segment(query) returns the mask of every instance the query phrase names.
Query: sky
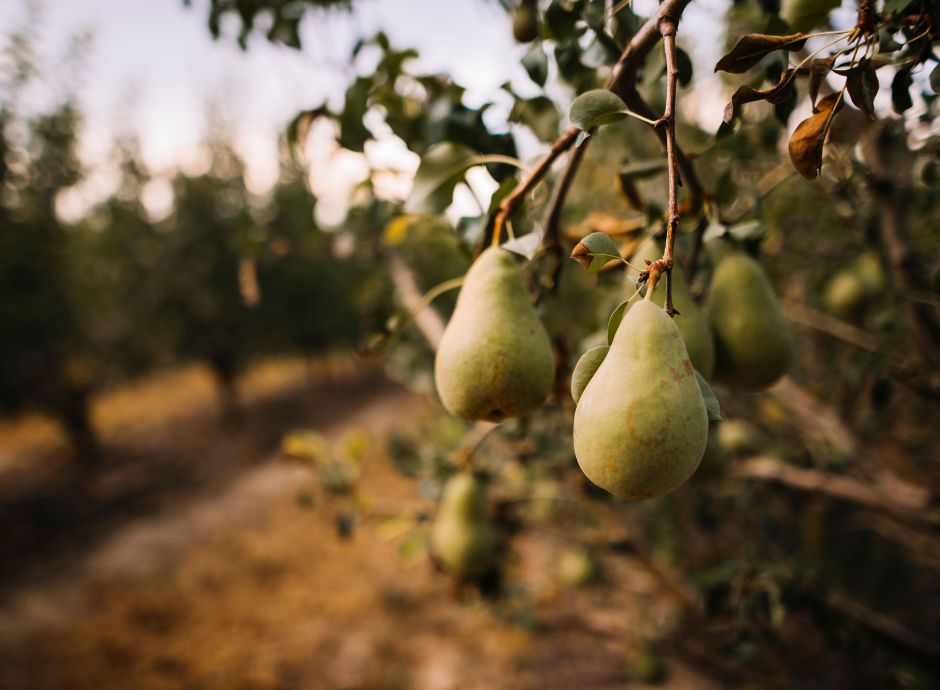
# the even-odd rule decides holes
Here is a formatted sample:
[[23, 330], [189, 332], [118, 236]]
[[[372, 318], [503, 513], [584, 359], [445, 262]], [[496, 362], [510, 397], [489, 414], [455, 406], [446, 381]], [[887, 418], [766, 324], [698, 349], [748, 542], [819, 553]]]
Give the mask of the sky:
[[[275, 181], [277, 172], [277, 137], [298, 112], [326, 101], [339, 107], [345, 87], [356, 68], [347, 62], [351, 47], [357, 39], [383, 29], [397, 48], [414, 47], [421, 54], [414, 69], [448, 72], [467, 89], [471, 105], [502, 98], [499, 86], [510, 78], [520, 93], [536, 93], [518, 63], [527, 48], [512, 41], [510, 22], [496, 0], [357, 0], [354, 13], [314, 13], [302, 24], [303, 51], [273, 45], [258, 35], [243, 52], [236, 43], [237, 19], [223, 25], [224, 38], [213, 42], [206, 24], [208, 0], [193, 0], [188, 8], [179, 0], [3, 0], [0, 4], [0, 27], [19, 27], [32, 6], [38, 6], [40, 52], [48, 73], [76, 94], [86, 119], [80, 152], [93, 172], [85, 184], [66, 199], [64, 215], [78, 216], [112, 187], [115, 173], [104, 165], [116, 134], [137, 134], [146, 164], [159, 176], [144, 196], [157, 211], [173, 202], [166, 179], [175, 168], [197, 169], [206, 159], [199, 143], [204, 139], [206, 112], [211, 103], [233, 130], [238, 150], [247, 161], [250, 188], [261, 193]], [[312, 175], [311, 180], [321, 202], [318, 212], [326, 224], [341, 221], [347, 192], [368, 167], [363, 157], [336, 151], [330, 126], [313, 131], [308, 152], [313, 168], [329, 168], [330, 175]], [[731, 0], [696, 0], [684, 16], [685, 44], [697, 65], [713, 64], [724, 45], [716, 20]], [[695, 89], [684, 94], [688, 112], [696, 112], [705, 127], [716, 128], [727, 96], [709, 70], [698, 70]], [[390, 136], [367, 149], [369, 161], [401, 170], [387, 180], [392, 194], [405, 194], [418, 160]], [[69, 57], [70, 39], [86, 31], [91, 39], [80, 62]], [[470, 179], [477, 191], [486, 196], [491, 180], [481, 171]], [[539, 154], [539, 144], [522, 136], [522, 157]], [[638, 14], [651, 13], [656, 0], [634, 0]], [[34, 93], [37, 107], [62, 91]], [[715, 40], [701, 41], [689, 37], [712, 36]]]

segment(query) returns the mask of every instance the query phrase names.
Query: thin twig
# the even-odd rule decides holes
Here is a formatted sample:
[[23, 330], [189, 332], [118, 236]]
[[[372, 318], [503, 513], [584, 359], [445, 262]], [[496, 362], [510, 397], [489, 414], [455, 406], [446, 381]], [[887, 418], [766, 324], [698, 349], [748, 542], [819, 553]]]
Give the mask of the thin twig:
[[668, 174], [668, 210], [667, 231], [664, 252], [661, 262], [666, 278], [666, 293], [663, 310], [672, 318], [676, 313], [672, 303], [672, 272], [675, 237], [680, 221], [678, 206], [678, 188], [680, 184], [678, 164], [676, 158], [676, 137], [675, 133], [676, 95], [678, 79], [678, 68], [676, 62], [676, 47], [675, 42], [677, 26], [677, 21], [673, 16], [665, 15], [660, 20], [659, 26], [663, 39], [666, 67], [666, 98], [665, 111], [660, 121], [666, 132], [667, 176]]
[[733, 473], [738, 478], [773, 482], [805, 492], [819, 493], [903, 518], [911, 522], [935, 526], [940, 525], [940, 512], [929, 508], [922, 500], [902, 500], [878, 487], [852, 478], [786, 464], [772, 457], [753, 457], [742, 462], [734, 468]]
[[574, 180], [590, 139], [587, 139], [580, 146], [571, 151], [567, 163], [554, 187], [543, 217], [543, 235], [540, 253], [552, 255], [555, 260], [551, 276], [550, 286], [553, 290], [557, 284], [564, 258], [560, 239], [561, 213], [570, 188]]
[[[527, 196], [547, 173], [555, 161], [560, 155], [574, 144], [580, 131], [578, 127], [573, 126], [566, 129], [552, 144], [549, 150], [536, 165], [521, 184], [516, 187], [501, 203], [499, 212], [495, 216], [492, 229], [492, 241], [497, 243], [505, 223], [524, 201]], [[488, 235], [484, 233], [484, 243]]]

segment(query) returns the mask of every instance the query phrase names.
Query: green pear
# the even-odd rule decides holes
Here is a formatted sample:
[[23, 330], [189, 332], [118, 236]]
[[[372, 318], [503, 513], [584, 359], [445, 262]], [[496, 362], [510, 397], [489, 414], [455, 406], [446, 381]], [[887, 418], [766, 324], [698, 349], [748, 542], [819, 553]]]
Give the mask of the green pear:
[[709, 319], [715, 337], [716, 353], [715, 381], [728, 387], [748, 391], [763, 390], [777, 381], [789, 368], [792, 358], [792, 340], [788, 324], [770, 283], [760, 264], [744, 252], [735, 249], [720, 260], [713, 275], [710, 292]]
[[436, 355], [435, 368], [436, 387], [445, 408], [456, 416], [467, 419], [496, 421], [529, 413], [543, 403], [552, 387], [554, 375], [554, 359], [549, 338], [532, 305], [520, 270], [512, 253], [492, 246], [482, 253], [468, 271], [451, 318], [445, 330]]
[[866, 300], [866, 287], [863, 280], [856, 271], [846, 269], [836, 272], [827, 282], [823, 296], [823, 302], [827, 311], [836, 316], [845, 319], [853, 317], [859, 313]]
[[[713, 336], [706, 318], [692, 298], [684, 272], [680, 266], [674, 264], [672, 271], [672, 301], [677, 313], [675, 321], [683, 337], [691, 360], [696, 369], [708, 380], [712, 377], [715, 357]], [[662, 257], [663, 249], [660, 243], [648, 238], [635, 253], [629, 262], [634, 266], [643, 269], [646, 260], [654, 261]], [[659, 282], [660, 286], [651, 299], [662, 307], [665, 301], [665, 278]], [[627, 280], [626, 289], [632, 294], [635, 289], [635, 284]]]
[[573, 433], [575, 454], [581, 469], [592, 482], [621, 498], [640, 499], [664, 495], [684, 483], [694, 472], [704, 454], [708, 433], [708, 419], [703, 398], [681, 334], [673, 320], [651, 301], [645, 300], [634, 305], [621, 322], [607, 355], [581, 396], [575, 412]]
[[886, 284], [886, 279], [881, 260], [876, 251], [870, 250], [864, 252], [857, 257], [854, 262], [854, 269], [865, 288], [866, 297], [871, 298], [877, 297], [885, 288]]
[[598, 368], [605, 358], [610, 348], [605, 345], [600, 345], [589, 349], [580, 357], [572, 373], [571, 384], [571, 394], [574, 401], [577, 404], [584, 390]]
[[592, 550], [586, 547], [570, 547], [563, 552], [558, 562], [558, 576], [561, 583], [570, 588], [578, 588], [585, 587], [597, 581], [599, 574], [598, 560]]
[[723, 451], [732, 456], [743, 456], [757, 452], [764, 443], [761, 433], [754, 425], [744, 420], [724, 420], [718, 426], [717, 435], [718, 441]]
[[454, 476], [446, 483], [431, 535], [431, 550], [438, 562], [446, 569], [456, 575], [463, 577], [479, 576], [487, 571], [495, 560], [497, 540], [495, 530], [487, 515], [485, 490], [480, 480], [469, 473], [462, 473]]
[[534, 41], [538, 36], [538, 10], [536, 0], [521, 0], [513, 12], [512, 21], [513, 36], [518, 43], [528, 43]]

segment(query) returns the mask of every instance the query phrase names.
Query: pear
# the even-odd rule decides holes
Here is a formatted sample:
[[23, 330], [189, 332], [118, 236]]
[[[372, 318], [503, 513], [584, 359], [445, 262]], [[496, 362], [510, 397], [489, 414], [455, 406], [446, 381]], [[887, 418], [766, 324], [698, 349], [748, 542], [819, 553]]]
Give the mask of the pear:
[[581, 396], [575, 412], [573, 433], [575, 454], [581, 469], [592, 482], [621, 498], [640, 499], [665, 495], [682, 484], [694, 473], [704, 453], [708, 434], [708, 419], [703, 398], [681, 334], [672, 319], [650, 300], [644, 300], [633, 306], [621, 322], [607, 355]]
[[718, 427], [717, 434], [719, 445], [725, 453], [731, 456], [742, 456], [755, 453], [764, 445], [761, 433], [754, 425], [744, 420], [731, 420], [723, 420]]
[[823, 301], [827, 311], [836, 316], [845, 319], [850, 319], [858, 314], [864, 305], [866, 298], [866, 286], [862, 278], [854, 271], [846, 269], [834, 274], [827, 283], [823, 296]]
[[480, 480], [468, 473], [461, 473], [454, 476], [446, 483], [431, 535], [431, 551], [439, 563], [447, 570], [460, 577], [474, 577], [484, 574], [493, 564], [496, 554], [496, 532], [487, 515], [486, 508], [485, 490]]
[[709, 320], [715, 337], [716, 353], [715, 381], [728, 387], [748, 391], [763, 390], [777, 381], [789, 368], [792, 358], [792, 341], [788, 324], [767, 277], [760, 265], [743, 251], [734, 250], [720, 260], [712, 278], [709, 307]]
[[[675, 321], [683, 337], [691, 360], [695, 368], [708, 380], [712, 377], [715, 357], [713, 336], [706, 318], [692, 298], [684, 272], [680, 266], [674, 264], [672, 270], [672, 301], [677, 313]], [[654, 261], [662, 257], [663, 247], [652, 239], [648, 239], [634, 254], [629, 263], [641, 269], [647, 260]], [[660, 283], [660, 287], [651, 299], [660, 306], [664, 305], [666, 291], [664, 279]], [[635, 285], [627, 280], [626, 287], [632, 295]]]
[[876, 252], [872, 250], [868, 250], [859, 255], [853, 263], [854, 270], [865, 287], [866, 297], [871, 298], [877, 297], [886, 287], [886, 279], [880, 258]]
[[577, 404], [584, 390], [609, 351], [609, 347], [605, 345], [600, 345], [589, 349], [579, 359], [572, 373], [571, 384], [571, 394], [574, 401]]
[[561, 583], [570, 588], [582, 588], [594, 583], [598, 579], [599, 571], [597, 559], [593, 551], [586, 547], [570, 547], [563, 552], [558, 562], [558, 576]]
[[496, 421], [529, 413], [543, 403], [552, 387], [554, 375], [554, 359], [549, 338], [532, 305], [520, 270], [511, 252], [492, 246], [484, 251], [468, 271], [455, 308], [438, 348], [435, 363], [436, 387], [445, 408], [456, 416], [467, 419]]

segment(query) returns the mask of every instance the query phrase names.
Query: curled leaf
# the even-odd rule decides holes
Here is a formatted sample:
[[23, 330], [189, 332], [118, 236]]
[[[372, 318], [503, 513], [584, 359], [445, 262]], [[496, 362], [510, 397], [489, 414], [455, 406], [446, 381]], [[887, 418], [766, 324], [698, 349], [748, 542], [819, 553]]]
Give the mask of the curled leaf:
[[575, 247], [571, 254], [571, 258], [589, 272], [597, 272], [612, 259], [621, 260], [619, 250], [609, 236], [602, 232], [594, 232], [582, 239]]
[[783, 71], [777, 84], [765, 90], [756, 90], [746, 85], [740, 87], [733, 95], [731, 101], [725, 108], [723, 121], [730, 125], [736, 119], [743, 104], [763, 100], [775, 105], [786, 101], [793, 92], [795, 69], [791, 68]]
[[874, 108], [874, 100], [879, 87], [879, 82], [874, 69], [869, 61], [862, 61], [848, 72], [846, 82], [847, 91], [853, 103], [871, 119], [875, 119]]
[[745, 72], [755, 65], [764, 57], [773, 51], [780, 50], [796, 51], [802, 48], [808, 37], [802, 33], [797, 33], [784, 36], [760, 34], [748, 34], [742, 37], [729, 53], [722, 58], [716, 65], [715, 70], [738, 74]]
[[790, 139], [789, 144], [789, 154], [792, 162], [797, 171], [806, 179], [813, 180], [818, 176], [822, 163], [823, 146], [834, 115], [842, 105], [842, 99], [841, 94], [831, 94], [820, 100], [816, 107], [813, 115], [799, 124]]
[[810, 66], [810, 73], [808, 89], [812, 105], [815, 107], [820, 87], [827, 74], [831, 71], [835, 60], [835, 55], [823, 58], [816, 58], [811, 61]]

